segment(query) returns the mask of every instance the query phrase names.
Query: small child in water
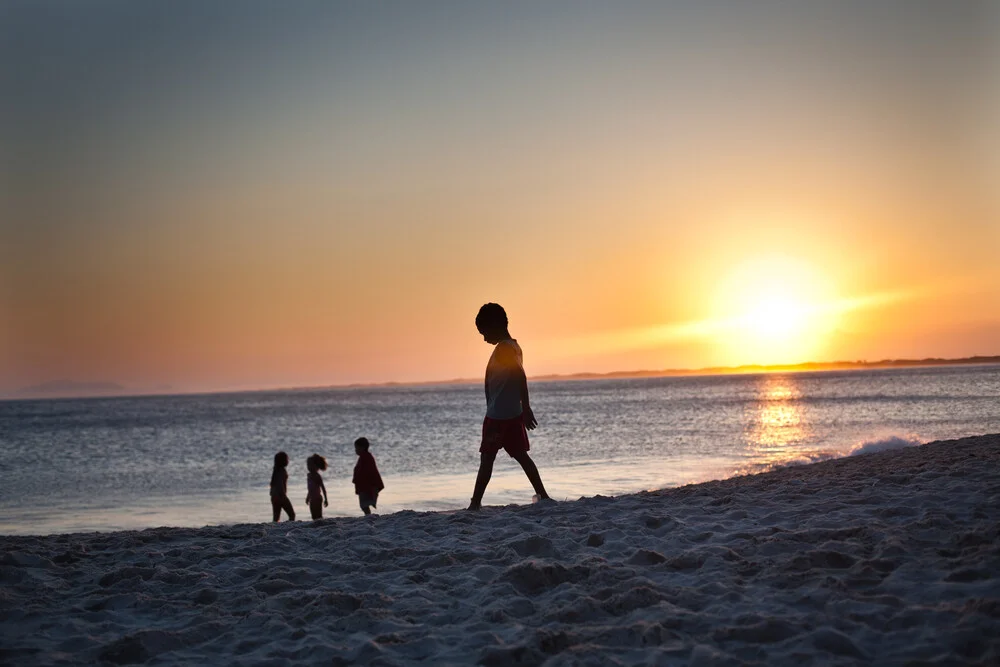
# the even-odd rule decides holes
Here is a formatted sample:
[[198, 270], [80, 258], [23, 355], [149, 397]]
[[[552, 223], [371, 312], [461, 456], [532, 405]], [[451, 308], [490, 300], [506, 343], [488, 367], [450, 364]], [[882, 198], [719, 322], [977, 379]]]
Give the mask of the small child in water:
[[287, 496], [287, 486], [288, 474], [286, 468], [289, 462], [289, 456], [284, 452], [278, 452], [274, 458], [274, 466], [270, 483], [270, 494], [273, 513], [273, 521], [278, 522], [283, 509], [291, 521], [295, 521], [295, 513], [291, 503]]
[[365, 515], [371, 515], [371, 508], [376, 507], [379, 492], [385, 488], [381, 478], [375, 461], [369, 450], [370, 444], [367, 438], [362, 437], [357, 439], [354, 443], [358, 461], [354, 469], [352, 482], [354, 483], [360, 506]]
[[328, 506], [327, 493], [322, 479], [319, 473], [320, 470], [324, 471], [328, 468], [325, 458], [315, 453], [307, 459], [307, 493], [306, 502], [309, 506], [313, 520], [322, 518], [322, 510], [324, 506]]

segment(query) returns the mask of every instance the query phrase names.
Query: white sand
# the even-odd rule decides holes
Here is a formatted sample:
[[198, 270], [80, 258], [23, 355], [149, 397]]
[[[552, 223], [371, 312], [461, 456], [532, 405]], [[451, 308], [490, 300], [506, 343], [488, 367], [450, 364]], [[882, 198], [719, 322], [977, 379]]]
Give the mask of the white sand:
[[7, 664], [121, 663], [184, 664], [477, 664], [827, 664], [932, 662], [997, 664], [1000, 660], [1000, 436], [992, 435], [836, 460], [759, 475], [613, 499], [600, 497], [553, 505], [489, 508], [480, 513], [400, 513], [378, 518], [42, 537], [0, 537], [3, 553], [0, 563], [0, 662]]

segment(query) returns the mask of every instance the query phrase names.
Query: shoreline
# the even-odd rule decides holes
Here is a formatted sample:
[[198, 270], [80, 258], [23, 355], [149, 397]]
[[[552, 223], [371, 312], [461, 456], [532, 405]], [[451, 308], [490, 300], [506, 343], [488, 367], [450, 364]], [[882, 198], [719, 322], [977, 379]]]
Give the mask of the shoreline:
[[322, 521], [31, 536], [2, 536], [0, 614], [5, 640], [0, 659], [38, 664], [133, 663], [348, 663], [571, 664], [617, 660], [625, 664], [734, 664], [749, 662], [903, 663], [909, 660], [986, 663], [1000, 659], [1000, 433], [793, 466], [758, 474], [617, 497], [594, 497], [543, 506], [491, 506], [478, 513], [402, 511], [377, 518], [329, 518]]
[[[267, 486], [201, 495], [169, 496], [148, 495], [132, 500], [125, 511], [114, 512], [106, 507], [81, 511], [73, 502], [65, 502], [60, 506], [26, 510], [15, 508], [0, 520], [0, 537], [108, 534], [159, 528], [211, 528], [268, 523], [272, 510]], [[846, 451], [821, 450], [802, 453], [799, 457], [779, 463], [739, 464], [736, 460], [702, 457], [696, 460], [672, 458], [669, 463], [645, 460], [611, 466], [601, 465], [590, 472], [593, 462], [584, 460], [545, 467], [549, 490], [555, 500], [563, 502], [597, 496], [622, 497], [657, 490], [663, 490], [760, 473], [779, 468], [922, 444], [917, 439], [893, 436], [860, 443]], [[402, 511], [422, 513], [448, 512], [466, 508], [475, 470], [428, 475], [393, 475], [391, 492], [381, 496], [378, 514], [384, 517]], [[519, 467], [501, 464], [494, 471], [486, 499], [486, 506], [518, 506], [529, 502], [531, 491]], [[327, 478], [330, 506], [324, 509], [324, 518], [355, 518], [360, 516], [353, 487]], [[292, 484], [290, 497], [305, 496], [305, 486]], [[296, 518], [309, 522], [309, 517], [301, 505]], [[577, 489], [588, 489], [588, 495], [576, 496]], [[613, 478], [619, 483], [606, 483]]]

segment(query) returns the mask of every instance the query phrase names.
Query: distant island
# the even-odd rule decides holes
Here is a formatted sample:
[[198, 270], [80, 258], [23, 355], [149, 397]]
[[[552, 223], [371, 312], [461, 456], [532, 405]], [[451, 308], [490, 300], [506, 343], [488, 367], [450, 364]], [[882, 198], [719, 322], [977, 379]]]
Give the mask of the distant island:
[[[889, 368], [992, 364], [1000, 364], [1000, 355], [994, 356], [977, 356], [953, 359], [936, 358], [914, 359], [890, 359], [875, 361], [860, 360], [854, 361], [815, 362], [779, 365], [752, 365], [707, 367], [695, 369], [677, 369], [614, 371], [605, 373], [583, 372], [568, 374], [550, 374], [531, 376], [531, 381], [556, 381], [602, 379], [621, 379], [654, 377], [745, 374], [785, 372], [810, 372], [844, 370], [882, 369]], [[329, 386], [345, 388], [411, 386], [480, 383], [480, 379], [456, 378], [447, 380], [415, 382], [356, 383], [348, 385]]]
[[930, 358], [920, 359], [890, 359], [875, 361], [860, 360], [856, 361], [815, 362], [779, 365], [752, 365], [709, 367], [694, 369], [679, 369], [620, 371], [601, 373], [548, 374], [530, 378], [541, 381], [583, 379], [604, 379], [704, 375], [746, 374], [763, 373], [877, 369], [890, 368], [991, 364], [1000, 364], [1000, 356], [974, 356], [957, 359]]
[[118, 394], [127, 390], [123, 385], [113, 382], [81, 382], [69, 380], [56, 380], [21, 388], [18, 393], [25, 396], [36, 395], [89, 395]]

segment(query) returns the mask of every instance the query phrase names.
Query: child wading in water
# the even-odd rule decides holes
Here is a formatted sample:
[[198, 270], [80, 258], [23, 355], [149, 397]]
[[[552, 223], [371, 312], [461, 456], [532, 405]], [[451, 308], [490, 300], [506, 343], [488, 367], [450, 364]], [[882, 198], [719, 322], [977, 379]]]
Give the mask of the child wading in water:
[[361, 437], [356, 440], [354, 444], [358, 460], [354, 469], [352, 482], [354, 483], [360, 506], [365, 515], [371, 514], [371, 508], [376, 507], [379, 492], [384, 488], [375, 460], [369, 450], [370, 445], [367, 438]]
[[327, 467], [326, 459], [318, 454], [314, 454], [307, 459], [307, 492], [306, 503], [310, 506], [311, 515], [314, 520], [322, 518], [322, 510], [324, 506], [328, 506], [327, 493], [322, 479], [319, 473], [320, 470], [325, 471]]
[[274, 458], [274, 465], [270, 485], [270, 493], [274, 523], [279, 521], [282, 509], [286, 512], [289, 520], [295, 521], [295, 513], [292, 505], [287, 496], [287, 486], [288, 474], [286, 468], [289, 462], [288, 455], [284, 452], [278, 452]]
[[507, 316], [503, 308], [495, 303], [488, 303], [480, 308], [475, 325], [486, 342], [495, 346], [486, 368], [485, 385], [487, 407], [480, 450], [481, 461], [469, 510], [480, 510], [485, 490], [490, 480], [496, 455], [501, 448], [519, 463], [533, 486], [539, 500], [549, 500], [536, 466], [528, 453], [530, 447], [526, 431], [534, 429], [538, 424], [530, 407], [526, 376], [522, 364], [522, 350], [509, 333]]

